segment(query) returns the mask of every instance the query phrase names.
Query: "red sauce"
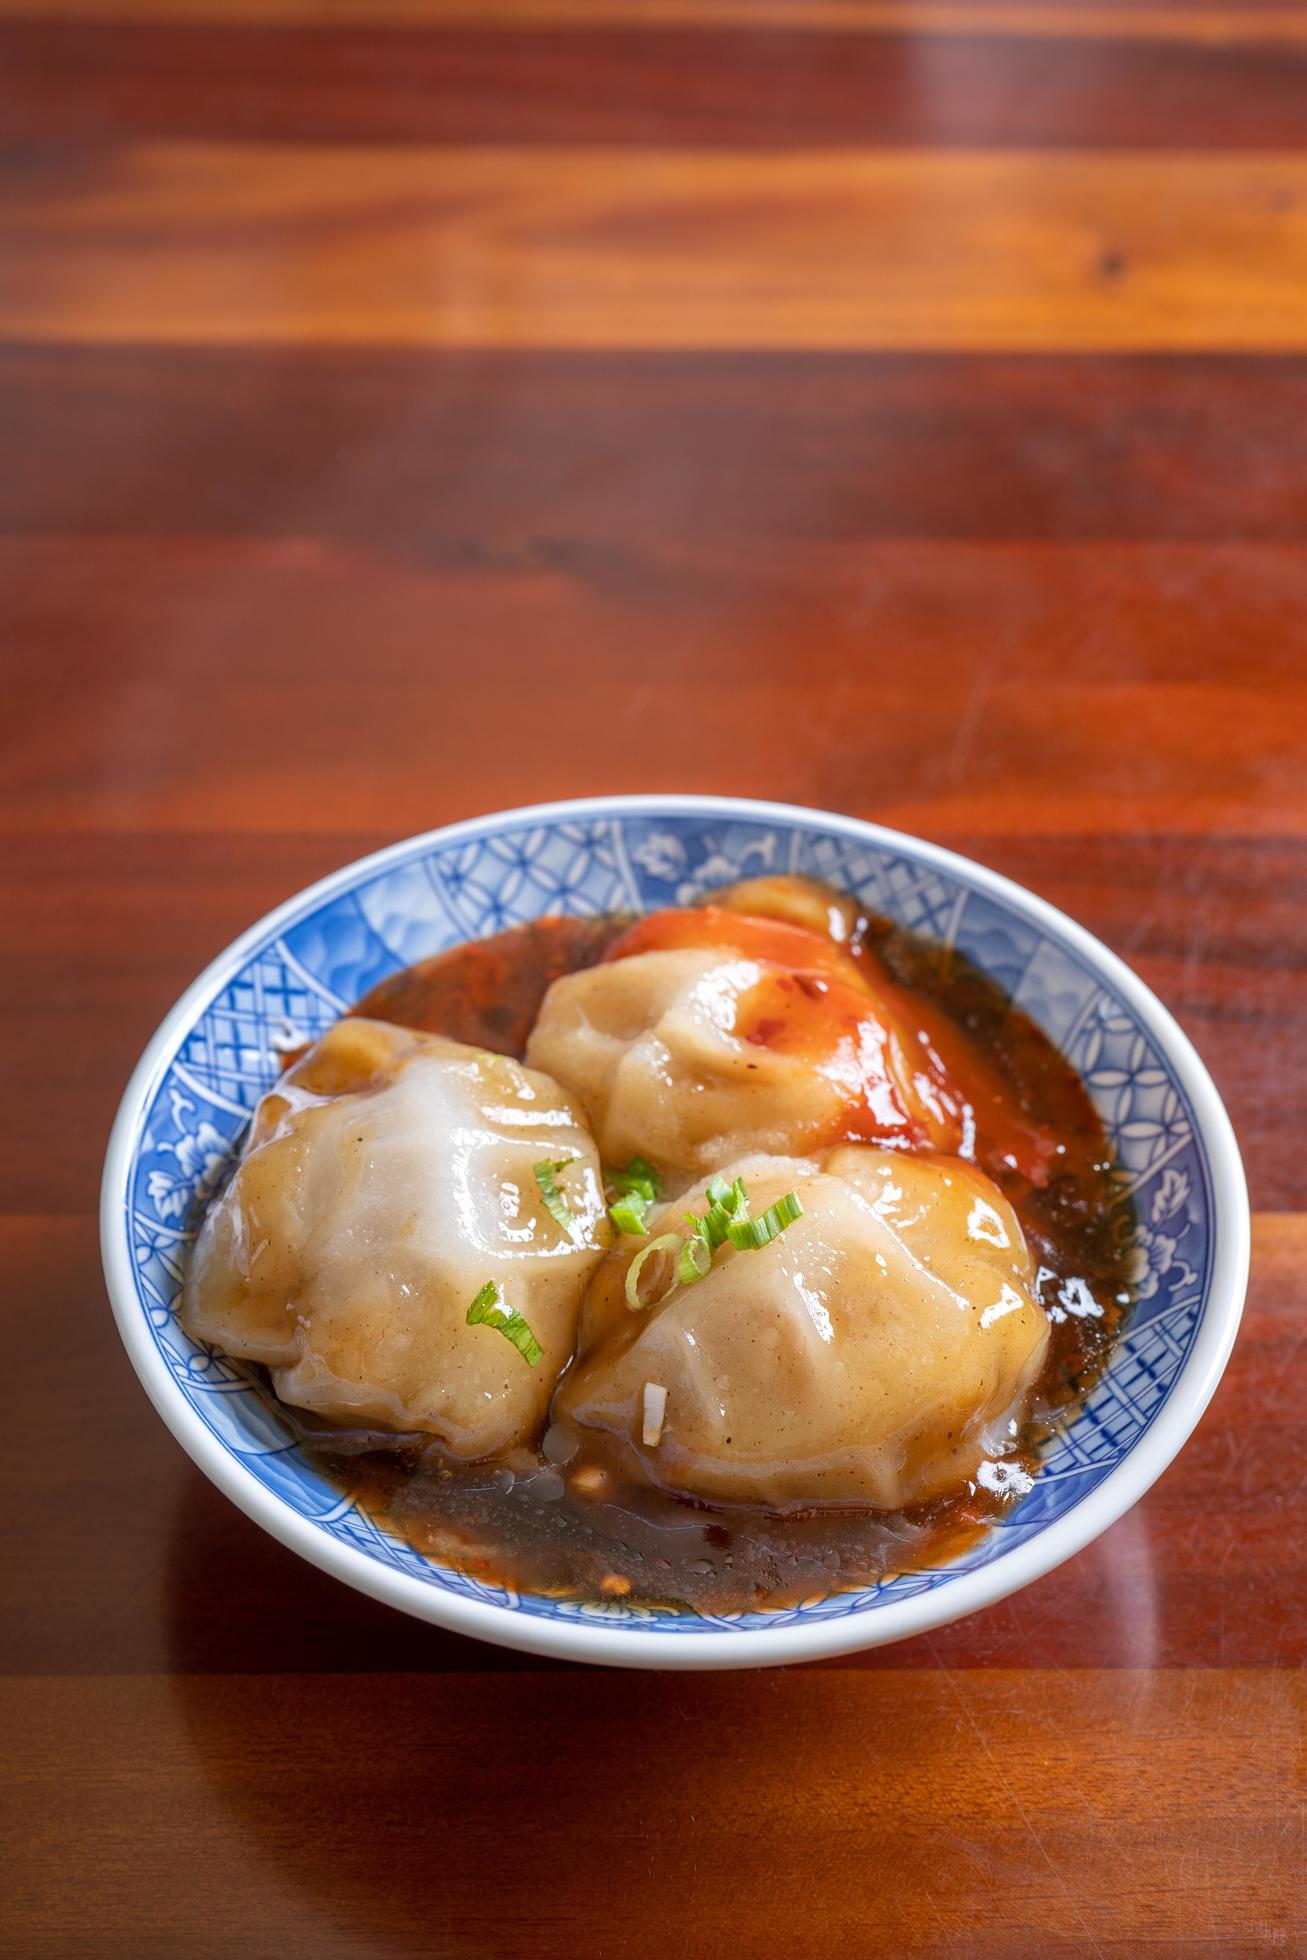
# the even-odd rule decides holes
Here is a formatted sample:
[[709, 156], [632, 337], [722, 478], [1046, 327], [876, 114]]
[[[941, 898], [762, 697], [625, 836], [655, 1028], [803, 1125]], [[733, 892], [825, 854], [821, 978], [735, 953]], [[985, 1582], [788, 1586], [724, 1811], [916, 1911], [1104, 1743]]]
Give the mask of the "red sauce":
[[[771, 968], [741, 1027], [745, 1038], [793, 1052], [813, 1053], [806, 1044], [861, 1039], [870, 1001], [891, 1026], [881, 1045], [898, 1039], [932, 1089], [951, 1098], [942, 1120], [959, 1123], [964, 1102], [975, 1123], [975, 1154], [1013, 1203], [1040, 1267], [1040, 1293], [1054, 1324], [1030, 1426], [1008, 1466], [1032, 1469], [1053, 1411], [1080, 1397], [1098, 1376], [1124, 1313], [1133, 1222], [1113, 1184], [1110, 1148], [1083, 1086], [1064, 1058], [983, 974], [958, 955], [903, 934], [883, 920], [863, 919], [844, 949], [787, 923], [706, 907], [637, 921], [546, 920], [456, 948], [382, 983], [356, 1011], [519, 1055], [551, 979], [596, 961], [674, 945], [725, 945]], [[350, 1435], [290, 1409], [284, 1411], [329, 1470], [372, 1513], [426, 1553], [518, 1590], [639, 1601], [719, 1612], [785, 1605], [955, 1556], [1015, 1499], [970, 1483], [951, 1496], [889, 1517], [857, 1512], [778, 1516], [736, 1507], [713, 1508], [624, 1482], [589, 1437], [562, 1463], [534, 1454], [508, 1465], [453, 1466], [427, 1438]], [[869, 1096], [845, 1112], [843, 1136], [914, 1142], [907, 1112]], [[1069, 1287], [1075, 1298], [1093, 1297], [1097, 1314], [1068, 1313], [1059, 1301]]]
[[621, 934], [604, 955], [611, 960], [660, 950], [726, 949], [762, 966], [762, 979], [742, 1000], [733, 1032], [746, 1041], [808, 1061], [846, 1092], [842, 1112], [824, 1131], [797, 1144], [802, 1151], [819, 1151], [844, 1141], [931, 1148], [973, 1156], [991, 1173], [1013, 1169], [1030, 1183], [1046, 1184], [1065, 1148], [1051, 1129], [1024, 1110], [1014, 1087], [989, 1065], [944, 1011], [912, 989], [896, 984], [868, 938], [865, 920], [845, 947], [798, 925], [710, 906], [651, 913]]
[[779, 967], [825, 975], [844, 984], [865, 989], [868, 984], [856, 959], [847, 950], [817, 933], [781, 920], [757, 917], [711, 905], [688, 908], [671, 908], [647, 914], [625, 930], [609, 947], [604, 957], [611, 960], [651, 951], [728, 948], [744, 958], [768, 963]]

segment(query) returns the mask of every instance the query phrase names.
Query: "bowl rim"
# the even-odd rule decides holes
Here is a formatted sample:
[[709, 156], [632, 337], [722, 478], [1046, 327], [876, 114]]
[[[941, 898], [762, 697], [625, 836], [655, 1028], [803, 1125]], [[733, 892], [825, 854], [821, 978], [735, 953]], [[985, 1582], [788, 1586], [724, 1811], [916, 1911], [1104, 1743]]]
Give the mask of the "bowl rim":
[[[376, 1599], [450, 1631], [546, 1657], [621, 1666], [710, 1669], [786, 1664], [856, 1652], [932, 1630], [989, 1606], [1058, 1567], [1119, 1519], [1167, 1468], [1196, 1426], [1220, 1380], [1240, 1324], [1249, 1268], [1251, 1225], [1246, 1180], [1233, 1126], [1205, 1065], [1174, 1017], [1126, 963], [1060, 909], [1006, 877], [954, 851], [882, 825], [816, 808], [743, 797], [647, 792], [556, 800], [462, 820], [391, 843], [328, 874], [265, 914], [210, 961], [164, 1016], [130, 1076], [109, 1137], [101, 1189], [101, 1248], [107, 1288], [121, 1339], [145, 1390], [165, 1424], [209, 1480], [273, 1537], [326, 1572]], [[175, 1383], [149, 1330], [136, 1289], [125, 1205], [145, 1112], [185, 1033], [259, 944], [370, 874], [435, 847], [529, 823], [555, 824], [611, 815], [795, 823], [900, 852], [996, 899], [1076, 952], [1115, 989], [1174, 1067], [1190, 1102], [1212, 1189], [1212, 1271], [1207, 1300], [1193, 1345], [1161, 1410], [1118, 1465], [1071, 1509], [1003, 1556], [940, 1587], [858, 1614], [737, 1631], [667, 1632], [596, 1618], [551, 1619], [462, 1596], [392, 1568], [317, 1529], [266, 1486], [204, 1426]]]

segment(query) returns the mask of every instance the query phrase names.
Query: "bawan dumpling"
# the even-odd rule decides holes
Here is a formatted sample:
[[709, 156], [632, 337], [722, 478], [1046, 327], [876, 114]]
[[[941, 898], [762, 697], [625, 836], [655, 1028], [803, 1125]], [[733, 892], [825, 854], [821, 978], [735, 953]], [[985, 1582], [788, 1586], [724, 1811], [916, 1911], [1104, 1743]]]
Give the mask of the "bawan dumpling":
[[791, 921], [707, 905], [650, 914], [627, 931], [599, 964], [557, 980], [548, 990], [527, 1048], [527, 1062], [550, 1073], [581, 1100], [606, 1163], [621, 1163], [638, 1152], [675, 1177], [696, 1177], [749, 1150], [807, 1155], [852, 1140], [975, 1155], [978, 1143], [994, 1160], [1042, 1183], [1053, 1159], [1054, 1140], [1028, 1118], [945, 1016], [895, 985], [876, 959]]
[[[1034, 1267], [1018, 1219], [986, 1175], [960, 1160], [849, 1145], [815, 1161], [754, 1158], [727, 1167], [724, 1178], [744, 1175], [755, 1215], [793, 1189], [804, 1212], [762, 1251], [720, 1247], [707, 1274], [642, 1312], [628, 1306], [625, 1274], [642, 1241], [625, 1238], [608, 1254], [591, 1283], [581, 1315], [579, 1358], [556, 1397], [556, 1413], [585, 1429], [606, 1432], [626, 1471], [683, 1495], [773, 1509], [855, 1504], [893, 1510], [954, 1487], [1007, 1442], [1044, 1357], [1050, 1329], [1034, 1294]], [[683, 1212], [705, 1210], [701, 1186], [649, 1218], [650, 1232], [684, 1227]]]
[[553, 983], [526, 1051], [532, 1065], [558, 1072], [591, 1115], [604, 1161], [620, 1165], [639, 1152], [673, 1175], [694, 1176], [750, 1149], [783, 1152], [801, 1146], [837, 1115], [843, 1100], [840, 1089], [804, 1059], [749, 1043], [736, 1032], [742, 1004], [764, 981], [758, 963], [705, 950], [647, 953], [585, 970]]
[[[480, 1458], [528, 1438], [542, 1422], [554, 1384], [572, 1353], [581, 1294], [608, 1238], [595, 1147], [574, 1104], [550, 1078], [503, 1057], [385, 1023], [347, 1017], [328, 1030], [259, 1104], [244, 1155], [231, 1184], [203, 1221], [185, 1289], [182, 1318], [189, 1333], [239, 1357], [266, 1364], [281, 1399], [338, 1421], [429, 1433], [455, 1458]], [[531, 1366], [493, 1324], [467, 1325], [468, 1307], [486, 1282], [498, 1283], [504, 1303], [525, 1318], [544, 1356]], [[548, 1211], [533, 1166], [563, 1161], [555, 1181], [572, 1221], [566, 1228]]]
[[556, 981], [547, 994], [526, 1051], [530, 1065], [548, 1070], [578, 1096], [592, 1121], [605, 1162], [624, 1162], [637, 1151], [671, 1173], [698, 1176], [747, 1151], [806, 1152], [847, 1133], [957, 1148], [961, 1126], [920, 1077], [910, 1040], [868, 990], [849, 956], [807, 930], [708, 908], [659, 914], [640, 922], [604, 962]]

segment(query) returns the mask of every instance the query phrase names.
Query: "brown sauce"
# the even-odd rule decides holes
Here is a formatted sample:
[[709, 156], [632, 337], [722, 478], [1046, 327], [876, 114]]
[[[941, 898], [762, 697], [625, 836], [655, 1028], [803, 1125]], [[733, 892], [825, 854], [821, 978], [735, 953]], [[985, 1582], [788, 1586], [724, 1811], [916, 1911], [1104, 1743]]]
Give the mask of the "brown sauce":
[[[424, 1553], [515, 1590], [722, 1613], [789, 1605], [953, 1558], [1020, 1498], [1058, 1411], [1082, 1397], [1101, 1372], [1128, 1304], [1127, 1266], [1134, 1221], [1112, 1180], [1111, 1148], [1081, 1082], [1065, 1059], [987, 977], [959, 955], [915, 939], [881, 920], [864, 920], [852, 947], [923, 1021], [978, 1084], [976, 1156], [1017, 1210], [1040, 1269], [1039, 1292], [1052, 1321], [1051, 1340], [1026, 1431], [986, 1486], [971, 1482], [949, 1497], [890, 1516], [853, 1510], [779, 1516], [739, 1507], [711, 1507], [626, 1481], [597, 1437], [557, 1426], [546, 1433], [540, 1450], [473, 1466], [452, 1465], [428, 1439], [335, 1431], [294, 1409], [284, 1411], [326, 1471], [375, 1517]], [[554, 978], [602, 959], [624, 921], [548, 919], [456, 948], [380, 983], [354, 1010], [520, 1056], [545, 992]], [[1040, 1140], [1040, 1149], [1011, 1149], [1016, 1134]], [[986, 1126], [985, 1093], [996, 1115]]]

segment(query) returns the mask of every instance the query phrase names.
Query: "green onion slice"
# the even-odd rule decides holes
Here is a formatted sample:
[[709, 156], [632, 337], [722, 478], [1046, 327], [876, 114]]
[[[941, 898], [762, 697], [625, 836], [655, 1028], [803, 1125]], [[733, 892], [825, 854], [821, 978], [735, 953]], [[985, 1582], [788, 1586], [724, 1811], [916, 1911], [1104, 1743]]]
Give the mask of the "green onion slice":
[[[662, 1303], [676, 1287], [693, 1285], [710, 1271], [716, 1248], [728, 1241], [739, 1250], [763, 1249], [804, 1213], [797, 1192], [792, 1191], [772, 1204], [757, 1218], [750, 1218], [747, 1191], [742, 1178], [729, 1185], [718, 1176], [705, 1187], [710, 1206], [703, 1217], [685, 1214], [692, 1235], [684, 1242], [675, 1232], [664, 1233], [650, 1240], [629, 1262], [625, 1280], [626, 1304], [637, 1312]], [[661, 1290], [645, 1299], [640, 1292], [640, 1277], [647, 1260], [660, 1251], [676, 1258], [673, 1273]], [[648, 1204], [635, 1205], [629, 1200], [610, 1207], [611, 1216], [623, 1231], [632, 1231], [622, 1215], [629, 1212], [636, 1221], [636, 1229], [643, 1234]]]
[[567, 1232], [572, 1224], [572, 1215], [566, 1206], [566, 1200], [558, 1188], [558, 1173], [572, 1162], [571, 1156], [558, 1156], [552, 1163], [546, 1155], [539, 1163], [532, 1166], [547, 1212]]
[[554, 1219], [565, 1231], [572, 1225], [572, 1214], [557, 1184], [557, 1175], [566, 1169], [570, 1160], [543, 1160], [533, 1165], [533, 1171], [544, 1205]]
[[646, 1236], [648, 1231], [646, 1220], [650, 1206], [649, 1201], [636, 1192], [632, 1192], [609, 1207], [609, 1215], [620, 1233], [635, 1236]]
[[467, 1311], [466, 1325], [491, 1325], [514, 1346], [529, 1366], [534, 1367], [543, 1359], [543, 1352], [525, 1318], [507, 1306], [495, 1282], [487, 1282], [477, 1293]]
[[628, 1307], [635, 1311], [643, 1311], [662, 1302], [677, 1284], [675, 1270], [667, 1285], [658, 1294], [642, 1299], [639, 1290], [640, 1275], [647, 1261], [656, 1253], [679, 1253], [682, 1242], [677, 1233], [666, 1233], [654, 1238], [637, 1252], [629, 1264], [625, 1279], [625, 1293]]
[[625, 1169], [605, 1168], [603, 1175], [606, 1185], [620, 1195], [636, 1194], [648, 1204], [655, 1202], [659, 1196], [660, 1181], [657, 1172], [651, 1164], [641, 1156], [637, 1155], [632, 1157]]
[[723, 1206], [714, 1203], [702, 1219], [693, 1214], [686, 1214], [688, 1222], [701, 1241], [714, 1250], [726, 1241], [731, 1215]]
[[703, 1237], [696, 1234], [683, 1244], [679, 1255], [677, 1265], [677, 1278], [681, 1285], [689, 1286], [705, 1276], [712, 1263], [712, 1248]]
[[792, 1191], [771, 1205], [757, 1218], [731, 1219], [728, 1228], [728, 1235], [732, 1245], [740, 1250], [761, 1249], [778, 1237], [783, 1230], [803, 1214], [803, 1208], [797, 1192]]
[[719, 1175], [715, 1175], [706, 1186], [705, 1195], [709, 1202], [709, 1209], [702, 1219], [688, 1212], [686, 1216], [692, 1230], [714, 1250], [727, 1241], [731, 1220], [748, 1217], [747, 1192], [743, 1178], [737, 1178], [732, 1185]]

